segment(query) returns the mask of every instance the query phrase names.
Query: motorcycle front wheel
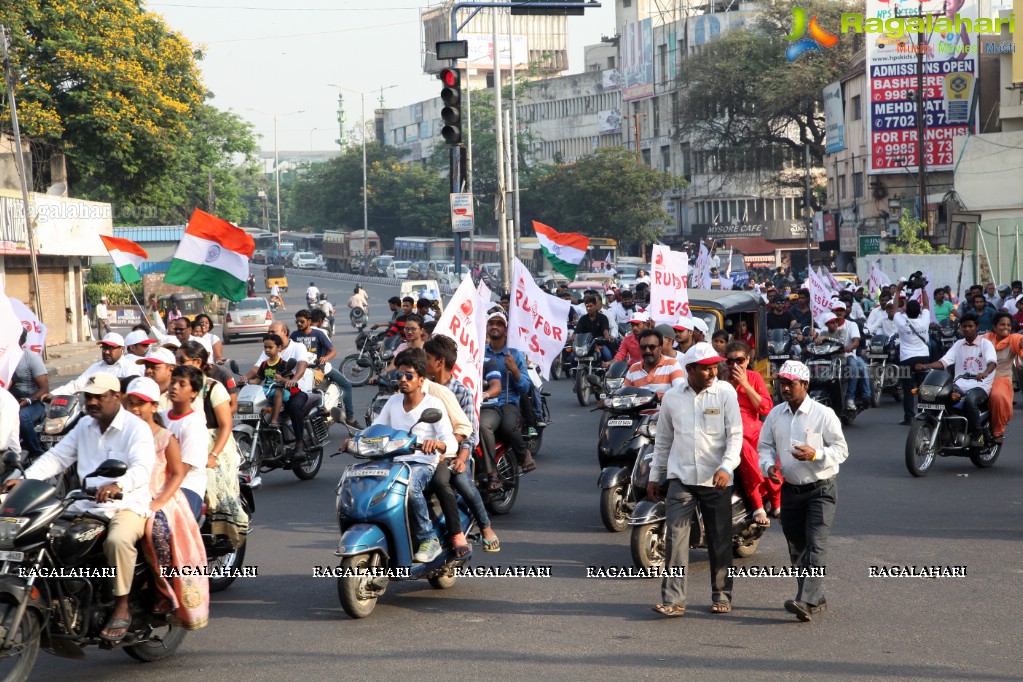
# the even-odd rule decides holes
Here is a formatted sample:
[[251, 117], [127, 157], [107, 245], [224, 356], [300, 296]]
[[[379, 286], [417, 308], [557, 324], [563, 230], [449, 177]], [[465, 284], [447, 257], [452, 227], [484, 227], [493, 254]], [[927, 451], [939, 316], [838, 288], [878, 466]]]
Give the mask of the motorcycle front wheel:
[[366, 385], [372, 374], [372, 368], [368, 367], [362, 367], [356, 363], [359, 358], [359, 354], [353, 354], [344, 358], [339, 368], [340, 373], [355, 387]]
[[562, 358], [560, 353], [552, 362], [550, 371], [550, 375], [552, 380], [559, 380], [562, 375], [563, 363]]
[[136, 660], [144, 662], [152, 662], [164, 659], [174, 654], [180, 646], [188, 632], [179, 625], [169, 623], [165, 628], [165, 632], [152, 640], [123, 648], [125, 653]]
[[579, 404], [584, 407], [588, 406], [592, 391], [591, 387], [587, 379], [588, 374], [579, 367], [575, 375], [576, 394]]
[[738, 558], [746, 558], [755, 554], [762, 536], [751, 540], [733, 540], [733, 557]]
[[621, 484], [610, 488], [606, 488], [601, 491], [600, 506], [601, 519], [606, 529], [611, 532], [620, 532], [626, 530], [628, 519], [628, 512], [625, 507], [625, 488]]
[[665, 540], [664, 535], [666, 527], [664, 521], [640, 526], [633, 526], [630, 542], [630, 549], [635, 566], [646, 570], [663, 567], [665, 559]]
[[[38, 613], [31, 608], [27, 608], [16, 631], [12, 635], [11, 649], [0, 651], [0, 679], [4, 682], [22, 682], [29, 678], [40, 649], [40, 623]], [[7, 624], [17, 610], [17, 605], [10, 596], [0, 597], [0, 623]]]
[[[872, 393], [871, 400], [872, 407], [877, 408], [881, 406], [882, 392], [884, 385], [884, 372], [877, 373], [875, 370], [870, 380]], [[882, 369], [879, 367], [874, 365], [873, 370]]]
[[934, 462], [936, 454], [930, 447], [930, 443], [933, 433], [933, 425], [929, 422], [921, 420], [915, 420], [907, 437], [905, 449], [906, 467], [914, 477], [921, 477], [926, 475]]
[[295, 466], [292, 470], [296, 477], [302, 480], [312, 480], [317, 474], [321, 467], [323, 458], [323, 448], [310, 449], [306, 451], [306, 460]]
[[[366, 577], [353, 576], [351, 577], [339, 577], [337, 587], [339, 599], [343, 609], [350, 617], [358, 619], [364, 618], [370, 615], [375, 607], [378, 597], [383, 594], [383, 590], [376, 591], [371, 589], [372, 578]], [[353, 573], [359, 569], [380, 568], [380, 557], [377, 553], [372, 555], [362, 554], [355, 556], [344, 557], [341, 563], [341, 567], [347, 573]]]
[[485, 497], [486, 501], [485, 505], [488, 511], [495, 515], [504, 515], [511, 511], [517, 497], [520, 477], [520, 469], [512, 452], [508, 451], [496, 461], [496, 472], [503, 486], [503, 490], [491, 493]]

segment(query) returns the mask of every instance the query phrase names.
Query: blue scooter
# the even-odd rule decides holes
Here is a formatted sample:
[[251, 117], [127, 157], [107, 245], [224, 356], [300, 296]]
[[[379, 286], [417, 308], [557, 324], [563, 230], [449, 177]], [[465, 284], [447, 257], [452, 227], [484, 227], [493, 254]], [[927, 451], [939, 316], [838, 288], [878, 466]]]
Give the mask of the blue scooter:
[[[409, 463], [393, 461], [395, 457], [411, 454], [420, 448], [417, 437], [409, 431], [396, 430], [381, 424], [375, 424], [353, 435], [346, 450], [357, 458], [372, 461], [350, 465], [338, 483], [336, 508], [341, 537], [335, 555], [343, 559], [337, 571], [339, 600], [345, 612], [353, 618], [364, 618], [371, 614], [379, 597], [383, 595], [390, 579], [427, 579], [435, 589], [446, 589], [454, 586], [457, 568], [466, 564], [473, 554], [458, 558], [448, 545], [437, 558], [427, 563], [413, 563], [414, 550], [408, 511]], [[458, 499], [462, 527], [467, 537], [474, 534], [475, 522], [463, 500]], [[436, 534], [445, 545], [443, 515], [436, 500], [430, 498]], [[443, 418], [439, 410], [431, 408], [423, 412], [419, 422], [432, 424]]]

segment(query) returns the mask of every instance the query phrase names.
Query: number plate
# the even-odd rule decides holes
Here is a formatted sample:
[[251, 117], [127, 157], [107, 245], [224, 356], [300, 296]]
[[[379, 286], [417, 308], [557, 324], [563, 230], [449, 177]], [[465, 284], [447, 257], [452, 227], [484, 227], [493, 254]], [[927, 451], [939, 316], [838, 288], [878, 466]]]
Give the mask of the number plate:
[[56, 443], [61, 440], [62, 436], [49, 435], [40, 435], [39, 440], [45, 443]]
[[938, 411], [942, 411], [946, 408], [942, 405], [934, 404], [919, 403], [919, 409], [924, 410]]
[[380, 468], [364, 468], [362, 469], [353, 469], [350, 475], [357, 477], [381, 477], [386, 476], [390, 473], [389, 470]]
[[240, 421], [257, 420], [259, 419], [261, 415], [248, 413], [244, 414], [238, 414], [234, 415], [236, 419]]
[[782, 361], [790, 359], [788, 355], [770, 355], [768, 360], [780, 360]]
[[634, 422], [630, 419], [611, 419], [607, 421], [607, 426], [611, 427], [624, 426], [632, 426]]
[[23, 552], [13, 551], [0, 551], [0, 561], [23, 561], [25, 556]]
[[885, 359], [889, 356], [885, 353], [869, 353], [869, 357], [875, 359]]

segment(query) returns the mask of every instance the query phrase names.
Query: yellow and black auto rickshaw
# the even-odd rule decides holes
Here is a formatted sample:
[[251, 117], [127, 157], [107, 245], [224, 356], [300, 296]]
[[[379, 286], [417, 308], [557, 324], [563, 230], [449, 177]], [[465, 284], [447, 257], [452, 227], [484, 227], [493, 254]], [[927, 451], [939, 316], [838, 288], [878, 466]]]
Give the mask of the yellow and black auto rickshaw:
[[168, 311], [176, 306], [177, 310], [191, 323], [196, 316], [204, 312], [204, 297], [202, 293], [196, 292], [190, 293], [177, 293], [163, 296], [158, 298], [158, 309], [162, 318], [166, 321]]
[[770, 366], [766, 353], [767, 341], [766, 308], [759, 296], [750, 292], [735, 290], [715, 290], [689, 289], [690, 307], [694, 316], [699, 316], [707, 325], [709, 329], [706, 339], [709, 343], [714, 332], [719, 329], [724, 329], [732, 334], [738, 331], [740, 321], [744, 321], [756, 340], [756, 358], [752, 368], [763, 376], [768, 385], [771, 385]]
[[265, 286], [268, 293], [276, 283], [282, 292], [288, 292], [288, 283], [286, 271], [284, 267], [276, 266], [267, 266], [265, 269]]

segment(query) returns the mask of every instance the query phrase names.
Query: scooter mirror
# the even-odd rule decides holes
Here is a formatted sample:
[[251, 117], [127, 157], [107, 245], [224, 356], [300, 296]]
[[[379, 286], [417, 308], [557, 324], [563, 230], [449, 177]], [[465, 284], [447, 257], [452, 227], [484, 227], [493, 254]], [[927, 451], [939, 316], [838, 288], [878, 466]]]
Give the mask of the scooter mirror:
[[10, 450], [4, 453], [2, 461], [6, 468], [10, 470], [22, 468], [21, 457], [21, 453], [14, 450]]
[[235, 374], [241, 374], [239, 367], [236, 360], [232, 359], [229, 362], [229, 367], [231, 371]]
[[88, 478], [99, 477], [110, 478], [117, 478], [122, 476], [126, 473], [128, 466], [125, 462], [114, 459], [107, 459], [101, 463], [97, 469], [85, 477]]
[[435, 408], [429, 408], [423, 412], [419, 420], [420, 423], [434, 424], [438, 422], [442, 419], [442, 415], [441, 411]]

